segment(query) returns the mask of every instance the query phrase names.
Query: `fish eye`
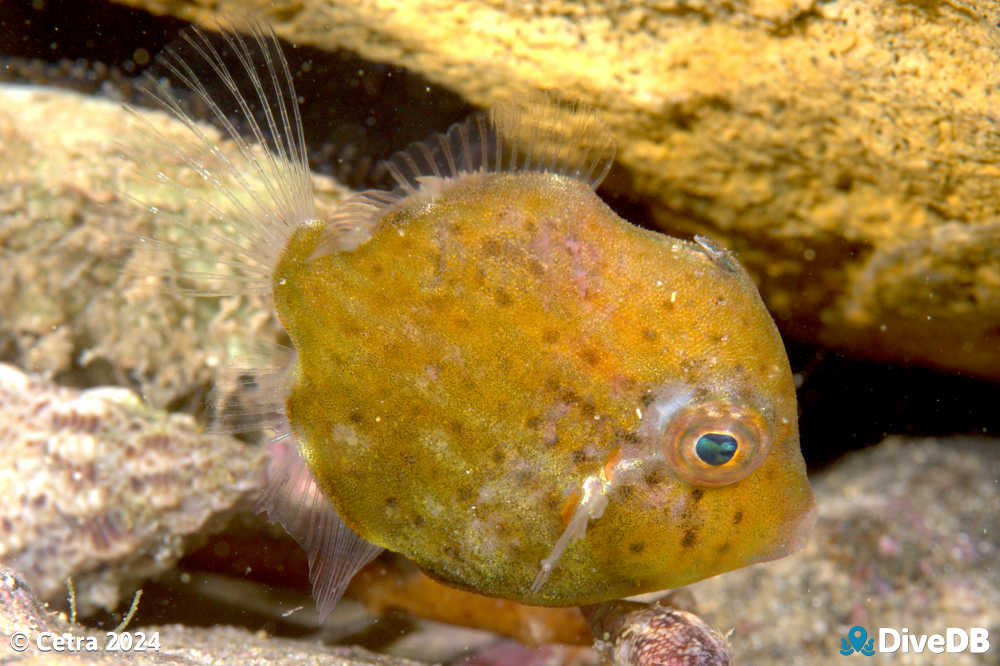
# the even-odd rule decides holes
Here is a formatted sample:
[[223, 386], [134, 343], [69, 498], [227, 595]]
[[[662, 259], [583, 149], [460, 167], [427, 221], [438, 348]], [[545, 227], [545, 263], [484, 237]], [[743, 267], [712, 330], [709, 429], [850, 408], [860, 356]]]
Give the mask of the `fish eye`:
[[667, 461], [678, 475], [691, 483], [702, 486], [721, 486], [735, 483], [753, 472], [766, 458], [771, 442], [771, 431], [765, 419], [758, 411], [743, 405], [719, 401], [692, 405], [680, 410], [667, 425], [662, 441]]
[[706, 433], [699, 437], [695, 445], [695, 453], [699, 459], [709, 465], [716, 466], [723, 465], [731, 460], [739, 446], [737, 440], [729, 434], [723, 433]]

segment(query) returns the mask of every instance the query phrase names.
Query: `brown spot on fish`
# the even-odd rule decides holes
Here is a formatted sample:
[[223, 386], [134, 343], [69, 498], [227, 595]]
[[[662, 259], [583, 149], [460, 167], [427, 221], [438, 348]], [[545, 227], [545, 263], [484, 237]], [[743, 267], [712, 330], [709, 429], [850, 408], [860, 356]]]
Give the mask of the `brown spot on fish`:
[[663, 480], [663, 476], [660, 470], [653, 470], [646, 473], [643, 478], [643, 482], [648, 486], [655, 486], [660, 484]]
[[686, 548], [690, 548], [696, 543], [697, 537], [697, 530], [692, 528], [685, 530], [681, 543], [682, 547]]
[[616, 395], [620, 397], [631, 396], [634, 392], [637, 382], [634, 376], [630, 375], [625, 375], [617, 374], [611, 378], [609, 385]]
[[636, 444], [640, 441], [638, 435], [634, 432], [621, 432], [617, 433], [619, 438], [626, 443], [631, 444]]
[[547, 344], [553, 344], [557, 342], [559, 338], [559, 333], [554, 329], [545, 329], [542, 334], [542, 341]]
[[593, 348], [586, 347], [581, 350], [580, 355], [581, 359], [587, 364], [591, 366], [596, 366], [600, 359], [599, 355]]
[[645, 327], [642, 331], [642, 335], [644, 339], [650, 342], [654, 342], [657, 340], [658, 336], [657, 332], [653, 330]]
[[494, 294], [494, 298], [497, 304], [503, 307], [511, 306], [512, 300], [508, 293], [502, 288], [498, 288]]
[[702, 498], [704, 494], [703, 490], [699, 488], [696, 488], [691, 491], [690, 496], [693, 503], [698, 503]]
[[703, 365], [703, 361], [701, 359], [685, 358], [680, 361], [680, 369], [687, 375], [692, 375]]
[[633, 553], [641, 553], [646, 545], [642, 542], [634, 542], [629, 545], [629, 550]]
[[738, 511], [734, 513], [733, 518], [733, 524], [736, 525], [740, 523], [742, 521], [743, 517], [743, 513], [742, 511]]

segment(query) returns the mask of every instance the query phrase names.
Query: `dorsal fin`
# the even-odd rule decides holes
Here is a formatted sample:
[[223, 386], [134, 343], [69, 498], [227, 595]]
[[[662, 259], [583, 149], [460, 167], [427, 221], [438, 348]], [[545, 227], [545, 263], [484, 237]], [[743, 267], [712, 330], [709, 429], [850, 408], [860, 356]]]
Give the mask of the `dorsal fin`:
[[506, 172], [547, 172], [579, 179], [595, 189], [609, 172], [615, 153], [615, 143], [593, 113], [578, 104], [563, 104], [550, 96], [528, 95], [526, 100], [502, 103], [487, 113], [478, 113], [440, 133], [396, 153], [379, 166], [389, 172], [396, 184], [393, 191], [371, 190], [359, 193], [345, 200], [332, 219], [311, 258], [352, 249], [368, 238], [386, 211], [407, 197], [421, 192], [425, 185], [473, 173]]
[[525, 99], [496, 105], [491, 111], [490, 117], [493, 125], [506, 142], [504, 162], [497, 169], [505, 171], [542, 171], [560, 174], [581, 180], [596, 189], [606, 176], [612, 165], [616, 150], [615, 141], [594, 111], [578, 102], [566, 102], [558, 100], [550, 94], [528, 95]]
[[615, 150], [613, 139], [602, 128], [596, 116], [577, 104], [562, 104], [549, 97], [537, 99], [529, 96], [528, 101], [508, 102], [497, 105], [487, 114], [475, 114], [463, 122], [455, 124], [445, 134], [438, 134], [394, 154], [384, 165], [393, 177], [398, 187], [407, 193], [418, 191], [424, 178], [452, 178], [464, 173], [487, 172], [541, 171], [577, 178], [596, 188], [606, 175], [613, 161]]

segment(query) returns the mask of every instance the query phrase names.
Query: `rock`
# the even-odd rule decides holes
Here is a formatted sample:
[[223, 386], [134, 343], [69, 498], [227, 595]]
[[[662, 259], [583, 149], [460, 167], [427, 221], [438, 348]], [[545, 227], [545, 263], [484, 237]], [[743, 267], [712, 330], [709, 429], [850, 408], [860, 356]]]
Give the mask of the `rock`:
[[[33, 595], [27, 583], [12, 569], [0, 568], [0, 661], [16, 660], [18, 664], [135, 664], [140, 665], [168, 663], [189, 666], [230, 663], [269, 665], [320, 663], [341, 666], [417, 666], [417, 662], [371, 653], [359, 648], [329, 647], [313, 642], [270, 637], [263, 632], [252, 633], [241, 629], [223, 626], [200, 628], [176, 625], [159, 627], [127, 628], [131, 633], [141, 632], [148, 644], [155, 634], [159, 648], [140, 651], [123, 652], [103, 649], [108, 639], [105, 633], [69, 623], [65, 616], [47, 612]], [[80, 649], [53, 652], [54, 638], [42, 636], [43, 632], [67, 638]], [[90, 650], [87, 646], [90, 639], [98, 649]], [[14, 649], [15, 644], [26, 649]], [[28, 643], [20, 643], [24, 636]]]
[[0, 446], [5, 462], [0, 469], [0, 562], [17, 569], [47, 601], [66, 596], [68, 578], [74, 579], [77, 606], [82, 616], [100, 607], [111, 611], [144, 580], [172, 568], [197, 537], [221, 529], [234, 514], [249, 512], [263, 485], [263, 452], [230, 437], [205, 435], [189, 415], [169, 415], [147, 407], [135, 393], [123, 388], [93, 388], [80, 392], [27, 376], [11, 366], [0, 364]]
[[[757, 664], [801, 664], [830, 663], [839, 658], [840, 640], [856, 624], [877, 638], [878, 627], [908, 628], [910, 634], [943, 634], [948, 627], [988, 629], [993, 652], [1000, 640], [1000, 537], [996, 512], [1000, 501], [1000, 449], [996, 441], [965, 439], [909, 441], [893, 437], [876, 447], [854, 453], [813, 479], [820, 519], [805, 549], [789, 558], [732, 572], [692, 585], [701, 616], [724, 631], [732, 628], [731, 642], [737, 662]], [[904, 664], [928, 666], [943, 663], [944, 656], [926, 652], [894, 655]], [[983, 654], [946, 654], [948, 664], [983, 664]]]
[[[191, 257], [171, 257], [151, 243], [139, 243], [140, 237], [169, 238], [182, 232], [199, 239], [213, 219], [211, 205], [226, 210], [223, 197], [177, 157], [176, 147], [191, 140], [187, 129], [161, 112], [128, 112], [120, 104], [51, 89], [4, 85], [0, 87], [0, 251], [5, 269], [0, 276], [0, 351], [6, 361], [75, 386], [114, 384], [134, 387], [154, 406], [197, 409], [228, 354], [239, 355], [251, 339], [263, 343], [280, 339], [280, 329], [263, 296], [248, 293], [219, 300], [192, 298], [184, 272], [222, 270]], [[320, 210], [334, 205], [344, 191], [327, 178], [315, 178]], [[231, 143], [220, 141], [219, 146], [230, 159], [236, 152]], [[182, 182], [184, 189], [162, 184], [161, 179]], [[205, 243], [223, 262], [228, 257]], [[120, 159], [124, 151], [132, 155], [132, 163]], [[207, 136], [219, 136], [212, 128], [206, 127]], [[155, 205], [161, 214], [151, 215], [149, 207]]]
[[470, 655], [463, 660], [455, 663], [459, 666], [598, 666], [603, 663], [597, 652], [592, 649], [558, 644], [550, 644], [535, 648], [529, 648], [515, 641], [503, 641]]
[[[655, 4], [555, 0], [527, 4], [472, 0], [433, 2], [413, 0], [305, 0], [295, 3], [253, 3], [286, 40], [328, 48], [350, 48], [368, 59], [408, 67], [483, 107], [532, 89], [549, 89], [592, 106], [619, 142], [618, 165], [606, 188], [641, 203], [653, 223], [680, 233], [698, 233], [724, 240], [754, 274], [768, 304], [790, 337], [867, 356], [922, 364], [1000, 378], [1000, 141], [995, 128], [995, 79], [1000, 56], [999, 9], [993, 1], [903, 2], [896, 0], [754, 0], [740, 3], [678, 0]], [[231, 0], [215, 3], [126, 0], [131, 4], [213, 26], [220, 15], [245, 16], [247, 3]]]

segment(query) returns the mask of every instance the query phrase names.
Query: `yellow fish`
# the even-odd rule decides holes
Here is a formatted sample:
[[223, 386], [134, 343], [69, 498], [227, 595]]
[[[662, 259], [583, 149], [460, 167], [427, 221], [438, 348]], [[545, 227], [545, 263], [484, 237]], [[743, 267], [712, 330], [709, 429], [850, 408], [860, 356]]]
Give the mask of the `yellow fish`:
[[[403, 554], [443, 581], [479, 592], [540, 605], [588, 604], [676, 586], [789, 553], [800, 545], [814, 520], [813, 500], [799, 447], [793, 381], [781, 339], [752, 281], [732, 254], [701, 237], [689, 242], [636, 227], [615, 214], [593, 192], [611, 164], [613, 150], [584, 112], [535, 104], [477, 117], [394, 156], [386, 165], [396, 182], [395, 190], [357, 193], [326, 220], [317, 216], [292, 78], [273, 33], [256, 27], [249, 38], [224, 32], [225, 46], [239, 57], [239, 67], [228, 68], [213, 41], [197, 30], [185, 35], [197, 63], [170, 51], [163, 60], [228, 129], [245, 159], [217, 164], [212, 173], [194, 156], [190, 163], [218, 181], [235, 206], [233, 243], [245, 249], [246, 275], [260, 275], [295, 351], [273, 405], [275, 436], [263, 508], [308, 550], [315, 595], [322, 615], [331, 611], [353, 574], [384, 548]], [[197, 129], [167, 89], [153, 84], [152, 93], [190, 127]], [[222, 82], [223, 99], [212, 95], [194, 64], [205, 65]], [[238, 136], [236, 126], [248, 127], [256, 145]]]

